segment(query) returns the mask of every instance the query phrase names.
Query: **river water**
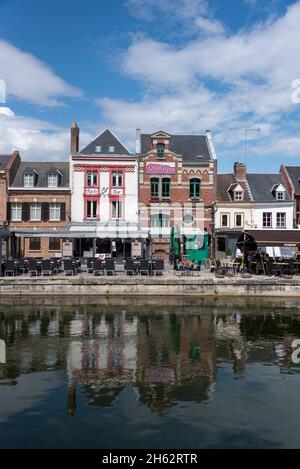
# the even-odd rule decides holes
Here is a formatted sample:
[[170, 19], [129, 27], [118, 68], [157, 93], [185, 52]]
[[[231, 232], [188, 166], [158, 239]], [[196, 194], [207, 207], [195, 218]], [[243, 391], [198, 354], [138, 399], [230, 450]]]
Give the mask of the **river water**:
[[115, 301], [38, 299], [0, 302], [0, 448], [275, 448], [300, 448], [300, 364], [300, 310], [296, 301], [287, 304], [284, 300], [267, 304], [248, 301], [169, 300], [159, 298], [150, 300]]

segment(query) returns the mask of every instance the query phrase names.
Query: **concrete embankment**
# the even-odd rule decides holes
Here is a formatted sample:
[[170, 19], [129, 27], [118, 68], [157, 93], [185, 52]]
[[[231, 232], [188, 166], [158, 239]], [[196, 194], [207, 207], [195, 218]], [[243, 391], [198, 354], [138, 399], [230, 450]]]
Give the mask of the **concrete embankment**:
[[12, 278], [8, 277], [0, 279], [0, 296], [73, 296], [132, 297], [145, 296], [152, 297], [156, 296], [199, 297], [258, 297], [281, 298], [300, 298], [300, 276], [290, 280], [278, 278], [256, 277], [245, 279], [237, 277], [233, 278], [217, 279], [213, 276], [209, 277], [127, 277], [123, 276], [109, 277], [95, 277], [82, 274], [74, 277], [55, 276], [50, 278], [46, 277], [29, 278], [24, 276]]

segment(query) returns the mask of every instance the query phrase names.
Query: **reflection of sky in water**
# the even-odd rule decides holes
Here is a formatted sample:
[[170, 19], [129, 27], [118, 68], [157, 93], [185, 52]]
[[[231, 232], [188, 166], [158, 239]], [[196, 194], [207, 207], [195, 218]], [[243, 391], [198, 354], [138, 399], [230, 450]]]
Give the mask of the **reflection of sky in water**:
[[[105, 447], [177, 448], [218, 447], [300, 447], [299, 421], [300, 411], [298, 404], [300, 384], [300, 367], [291, 362], [293, 340], [300, 338], [300, 318], [295, 311], [288, 314], [266, 309], [205, 308], [190, 302], [187, 306], [182, 305], [180, 311], [170, 307], [141, 308], [141, 313], [134, 312], [133, 305], [120, 308], [103, 307], [67, 308], [28, 308], [19, 313], [10, 310], [0, 313], [0, 338], [5, 341], [6, 363], [0, 364], [0, 447]], [[3, 355], [0, 341], [0, 362]]]

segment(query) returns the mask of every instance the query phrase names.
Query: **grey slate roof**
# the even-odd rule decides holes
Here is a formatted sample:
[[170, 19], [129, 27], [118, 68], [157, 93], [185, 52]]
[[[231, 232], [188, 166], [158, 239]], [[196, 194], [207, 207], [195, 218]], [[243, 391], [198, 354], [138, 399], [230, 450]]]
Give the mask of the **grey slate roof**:
[[[82, 155], [109, 154], [109, 146], [115, 146], [115, 152], [110, 154], [114, 155], [130, 155], [129, 151], [125, 148], [123, 144], [113, 135], [111, 131], [107, 129], [102, 133], [78, 154]], [[101, 152], [96, 152], [96, 146], [101, 146]]]
[[284, 185], [280, 174], [247, 174], [247, 180], [251, 190], [254, 199], [256, 203], [269, 203], [275, 202], [280, 204], [291, 200], [288, 193], [286, 192], [285, 200], [281, 201], [276, 200], [275, 194], [271, 192], [274, 187], [280, 184]]
[[38, 188], [48, 187], [47, 174], [52, 169], [56, 169], [62, 174], [61, 183], [59, 187], [69, 187], [69, 163], [59, 162], [22, 162], [19, 167], [15, 177], [10, 187], [23, 187], [23, 174], [26, 169], [30, 169], [35, 170], [38, 174], [37, 183], [35, 187]]
[[239, 184], [244, 190], [244, 202], [249, 202], [253, 201], [250, 196], [248, 192], [248, 188], [245, 182], [236, 180], [233, 174], [219, 174], [217, 177], [217, 190], [216, 199], [221, 202], [232, 202], [231, 193], [227, 193], [230, 187], [232, 191], [235, 186]]
[[[170, 141], [170, 150], [175, 153], [181, 155], [184, 163], [197, 163], [208, 162], [212, 161], [212, 158], [206, 136], [202, 135], [172, 135]], [[151, 134], [141, 134], [141, 153], [144, 154], [148, 153], [151, 149]], [[199, 155], [202, 158], [198, 158]]]
[[9, 155], [0, 155], [0, 170], [5, 170], [10, 159], [12, 155], [11, 154]]
[[294, 186], [295, 193], [296, 195], [300, 195], [300, 166], [287, 166], [285, 167], [291, 179]]

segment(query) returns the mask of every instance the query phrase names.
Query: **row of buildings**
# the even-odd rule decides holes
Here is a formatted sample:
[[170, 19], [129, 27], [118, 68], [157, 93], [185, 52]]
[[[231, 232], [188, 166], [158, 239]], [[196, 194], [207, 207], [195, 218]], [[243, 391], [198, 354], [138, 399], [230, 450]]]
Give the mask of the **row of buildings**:
[[108, 129], [99, 135], [87, 146], [80, 150], [80, 129], [74, 121], [71, 130], [71, 153], [65, 162], [23, 162], [18, 152], [8, 155], [0, 155], [0, 232], [2, 256], [51, 257], [65, 256], [88, 257], [97, 255], [118, 257], [151, 255], [168, 258], [171, 227], [179, 227], [181, 235], [209, 233], [211, 255], [222, 256], [229, 248], [233, 252], [242, 233], [246, 232], [260, 244], [287, 246], [300, 250], [300, 167], [282, 165], [278, 174], [248, 174], [245, 164], [235, 163], [232, 174], [218, 174], [218, 160], [210, 130], [203, 135], [173, 135], [160, 131], [150, 135], [137, 130], [136, 139], [136, 150], [134, 154]]

